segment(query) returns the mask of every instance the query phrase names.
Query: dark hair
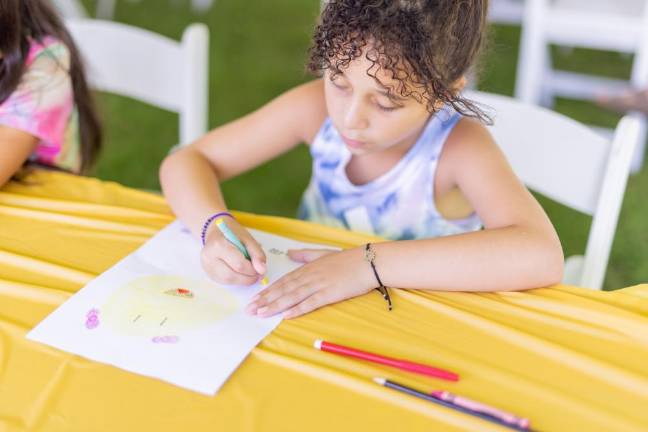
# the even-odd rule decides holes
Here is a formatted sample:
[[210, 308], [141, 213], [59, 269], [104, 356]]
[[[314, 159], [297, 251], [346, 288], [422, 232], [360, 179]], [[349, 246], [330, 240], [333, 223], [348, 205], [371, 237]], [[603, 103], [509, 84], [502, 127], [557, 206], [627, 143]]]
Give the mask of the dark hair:
[[311, 72], [318, 74], [328, 69], [334, 76], [364, 52], [365, 58], [373, 64], [366, 73], [383, 85], [375, 75], [382, 69], [387, 72], [398, 84], [387, 87], [388, 92], [405, 97], [412, 97], [420, 103], [425, 103], [429, 112], [434, 113], [437, 101], [449, 104], [461, 114], [477, 118], [486, 123], [491, 123], [490, 118], [474, 103], [462, 97], [452, 86], [466, 74], [476, 61], [486, 38], [486, 20], [488, 0], [329, 0], [324, 9], [314, 33], [308, 68]]
[[61, 19], [48, 0], [0, 0], [0, 50], [2, 54], [0, 61], [0, 103], [4, 102], [16, 89], [25, 70], [25, 63], [32, 39], [41, 43], [46, 36], [54, 37], [65, 44], [70, 54], [70, 73], [75, 103], [79, 116], [79, 129], [81, 145], [81, 172], [87, 172], [95, 160], [101, 146], [102, 135], [101, 126], [85, 76], [82, 60], [77, 48]]

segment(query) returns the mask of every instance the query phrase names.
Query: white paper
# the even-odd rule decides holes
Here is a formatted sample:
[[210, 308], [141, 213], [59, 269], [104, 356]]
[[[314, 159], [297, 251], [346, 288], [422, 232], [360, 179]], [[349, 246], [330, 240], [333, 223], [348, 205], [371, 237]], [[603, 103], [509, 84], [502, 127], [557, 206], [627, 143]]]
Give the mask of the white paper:
[[[28, 339], [143, 375], [160, 379], [179, 386], [205, 394], [213, 395], [256, 345], [280, 323], [281, 317], [260, 318], [247, 315], [244, 310], [250, 299], [263, 288], [259, 283], [248, 287], [219, 285], [208, 278], [200, 263], [200, 243], [177, 220], [165, 228], [134, 252], [88, 284], [28, 333]], [[260, 231], [249, 230], [266, 251], [269, 283], [302, 265], [289, 260], [284, 251], [294, 248], [319, 248], [324, 246], [303, 243]]]

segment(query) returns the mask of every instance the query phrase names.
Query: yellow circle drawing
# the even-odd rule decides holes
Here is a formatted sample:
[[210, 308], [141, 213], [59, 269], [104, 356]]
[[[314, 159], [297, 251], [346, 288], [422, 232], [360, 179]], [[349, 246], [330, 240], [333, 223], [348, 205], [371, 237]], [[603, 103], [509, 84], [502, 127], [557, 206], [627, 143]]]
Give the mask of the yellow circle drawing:
[[238, 308], [238, 300], [224, 288], [212, 282], [177, 276], [150, 275], [137, 278], [115, 291], [100, 310], [101, 322], [119, 334], [150, 337], [155, 342], [175, 342], [182, 333], [218, 322], [233, 314]]

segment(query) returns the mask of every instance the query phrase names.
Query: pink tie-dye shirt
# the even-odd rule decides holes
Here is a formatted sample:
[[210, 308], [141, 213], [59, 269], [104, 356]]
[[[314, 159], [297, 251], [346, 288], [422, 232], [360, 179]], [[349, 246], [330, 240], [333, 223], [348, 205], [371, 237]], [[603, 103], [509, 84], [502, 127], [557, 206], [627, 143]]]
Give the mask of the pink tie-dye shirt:
[[78, 116], [74, 102], [71, 78], [69, 74], [70, 62], [70, 55], [66, 46], [55, 38], [47, 37], [41, 42], [33, 41], [27, 58], [25, 71], [17, 88], [0, 106], [0, 124], [27, 132], [39, 139], [36, 149], [29, 160], [75, 172], [80, 171], [80, 148]]

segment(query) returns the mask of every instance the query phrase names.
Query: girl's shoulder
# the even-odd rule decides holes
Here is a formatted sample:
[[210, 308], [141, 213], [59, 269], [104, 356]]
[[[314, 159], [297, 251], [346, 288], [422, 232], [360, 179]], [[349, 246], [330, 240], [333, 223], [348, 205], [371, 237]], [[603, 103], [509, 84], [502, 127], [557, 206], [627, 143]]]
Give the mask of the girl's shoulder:
[[487, 152], [494, 150], [498, 148], [489, 131], [483, 123], [475, 119], [467, 117], [461, 117], [456, 124], [448, 136], [443, 151], [445, 155], [461, 158], [478, 153]]
[[30, 42], [30, 48], [26, 60], [27, 68], [37, 63], [40, 64], [45, 63], [52, 64], [52, 62], [66, 69], [69, 69], [70, 63], [70, 53], [68, 48], [63, 42], [56, 38], [51, 36], [47, 36], [39, 40], [32, 39]]
[[506, 158], [487, 128], [482, 122], [472, 118], [462, 117], [450, 133], [445, 143], [440, 159], [438, 169], [438, 176], [446, 186], [460, 184], [460, 177], [473, 176], [479, 177], [508, 166]]
[[[25, 68], [19, 84], [16, 89], [14, 101], [21, 104], [24, 110], [34, 111], [45, 106], [57, 105], [68, 100], [72, 91], [72, 85], [70, 73], [70, 53], [66, 45], [61, 41], [52, 37], [46, 37], [39, 40], [30, 40], [31, 45], [25, 63]], [[35, 106], [29, 109], [30, 104]]]

